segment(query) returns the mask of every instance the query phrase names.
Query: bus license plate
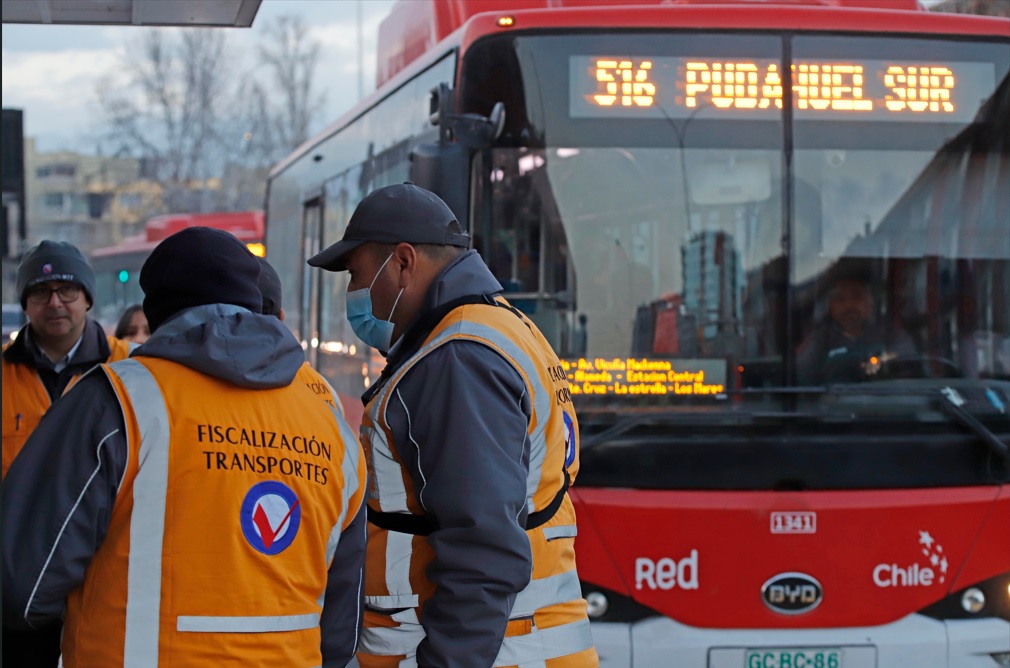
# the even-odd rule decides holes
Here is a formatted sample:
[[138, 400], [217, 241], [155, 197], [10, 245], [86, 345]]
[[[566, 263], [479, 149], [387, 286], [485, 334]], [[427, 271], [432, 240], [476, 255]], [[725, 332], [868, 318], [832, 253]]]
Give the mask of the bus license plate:
[[744, 668], [844, 668], [842, 661], [842, 650], [838, 648], [764, 648], [746, 650]]

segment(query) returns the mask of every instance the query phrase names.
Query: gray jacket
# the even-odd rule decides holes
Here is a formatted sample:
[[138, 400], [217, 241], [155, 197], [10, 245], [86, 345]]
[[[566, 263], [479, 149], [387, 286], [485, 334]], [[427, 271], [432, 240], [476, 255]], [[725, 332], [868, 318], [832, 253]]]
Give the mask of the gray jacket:
[[[6, 626], [31, 627], [62, 616], [67, 595], [82, 584], [89, 562], [104, 540], [128, 456], [124, 420], [118, 398], [104, 373], [91, 372], [50, 408], [12, 465], [4, 481], [2, 523], [3, 620]], [[271, 388], [288, 386], [305, 360], [300, 345], [279, 320], [230, 305], [219, 304], [188, 309], [163, 324], [133, 355], [168, 359], [244, 388]], [[355, 653], [360, 622], [362, 573], [365, 541], [364, 506], [341, 536], [330, 568], [321, 620], [323, 660], [326, 667], [344, 666]]]
[[[528, 424], [532, 414], [522, 378], [512, 365], [490, 348], [475, 342], [453, 341], [424, 356], [399, 382], [387, 409], [387, 418], [401, 462], [408, 470], [421, 503], [439, 526], [427, 539], [436, 554], [426, 574], [437, 587], [419, 614], [426, 636], [419, 645], [416, 656], [418, 667], [491, 666], [500, 650], [516, 594], [531, 581], [533, 555], [525, 529], [526, 482], [529, 465]], [[446, 268], [430, 288], [421, 316], [443, 304], [468, 295], [500, 293], [503, 289], [475, 251], [469, 251]], [[389, 352], [394, 360], [399, 351], [395, 347]]]

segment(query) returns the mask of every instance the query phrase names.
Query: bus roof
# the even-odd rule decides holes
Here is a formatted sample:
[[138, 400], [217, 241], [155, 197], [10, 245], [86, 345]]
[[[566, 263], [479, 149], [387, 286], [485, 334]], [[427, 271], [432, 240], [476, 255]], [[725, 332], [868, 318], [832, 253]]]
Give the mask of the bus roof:
[[[610, 26], [617, 27], [782, 28], [874, 30], [883, 29], [905, 32], [904, 24], [915, 15], [942, 16], [928, 12], [918, 0], [634, 0], [633, 4], [611, 0], [399, 0], [379, 27], [376, 86], [380, 87], [415, 60], [478, 15], [487, 15], [495, 21], [501, 16], [523, 14], [523, 21], [516, 20], [511, 29], [554, 27]], [[936, 32], [929, 22], [923, 23], [913, 20], [914, 31]], [[855, 18], [850, 26], [840, 27], [835, 19], [847, 15]], [[608, 17], [600, 13], [609, 9], [621, 15]], [[861, 13], [865, 11], [877, 12], [877, 17]], [[803, 10], [812, 10], [816, 13], [805, 16]], [[829, 16], [823, 13], [826, 9], [836, 11]], [[591, 23], [584, 22], [588, 13]], [[752, 18], [760, 18], [756, 25]], [[951, 15], [942, 15], [948, 21]]]
[[260, 210], [236, 212], [223, 212], [199, 214], [171, 214], [153, 217], [146, 222], [143, 233], [128, 238], [119, 244], [94, 250], [91, 257], [100, 257], [140, 251], [150, 251], [161, 241], [175, 233], [190, 227], [203, 226], [227, 231], [243, 242], [262, 241], [264, 234], [264, 212]]

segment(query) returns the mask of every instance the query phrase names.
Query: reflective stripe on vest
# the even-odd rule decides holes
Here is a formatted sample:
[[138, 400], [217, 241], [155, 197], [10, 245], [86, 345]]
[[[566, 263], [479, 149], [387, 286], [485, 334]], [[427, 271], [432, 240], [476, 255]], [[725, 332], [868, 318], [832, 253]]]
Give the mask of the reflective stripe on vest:
[[[534, 628], [530, 633], [505, 637], [500, 650], [493, 666], [527, 666], [590, 649], [593, 645], [590, 623], [587, 618], [547, 629]], [[400, 622], [397, 626], [372, 628], [364, 635], [359, 650], [367, 655], [385, 656], [412, 655], [425, 636], [423, 628], [420, 624], [398, 619], [395, 614], [392, 620]]]
[[[352, 497], [358, 492], [357, 475], [359, 464], [359, 447], [354, 447], [357, 443], [357, 438], [350, 429], [343, 417], [343, 410], [330, 405], [331, 410], [337, 418], [341, 437], [345, 446], [345, 453], [341, 465], [344, 482], [341, 511], [337, 522], [332, 529], [326, 545], [326, 563], [331, 564], [335, 554], [343, 528], [347, 519], [348, 510]], [[325, 587], [317, 600], [321, 608], [325, 600], [326, 592]], [[362, 610], [358, 609], [357, 618], [360, 622]], [[363, 576], [358, 581], [363, 583]]]
[[284, 632], [310, 629], [320, 625], [320, 614], [305, 614], [303, 615], [269, 616], [252, 617], [248, 616], [233, 616], [229, 617], [215, 616], [178, 616], [177, 621], [177, 630], [183, 632], [232, 633], [255, 633]]
[[411, 608], [394, 614], [390, 617], [398, 626], [382, 627], [369, 629], [362, 636], [359, 651], [366, 654], [382, 656], [392, 656], [414, 654], [419, 643], [425, 638], [425, 633], [419, 621], [415, 610]]
[[[384, 430], [362, 424], [361, 431], [366, 435], [371, 446], [368, 450], [369, 466], [371, 476], [369, 498], [378, 500], [380, 509], [385, 512], [409, 512], [407, 504], [407, 495], [401, 475], [401, 467], [394, 458]], [[388, 385], [375, 398], [376, 406], [384, 400]]]
[[493, 665], [497, 667], [518, 665], [527, 666], [534, 662], [544, 661], [580, 652], [591, 648], [593, 644], [589, 619], [584, 619], [578, 621], [546, 629], [534, 629], [531, 633], [506, 637], [499, 653]]
[[559, 574], [531, 581], [524, 589], [517, 594], [509, 619], [515, 619], [529, 616], [538, 610], [546, 607], [576, 600], [582, 597], [580, 582], [576, 571], [568, 571]]
[[150, 372], [134, 359], [115, 363], [115, 370], [127, 392], [139, 427], [141, 438], [138, 472], [134, 485], [134, 510], [131, 518], [124, 654], [124, 668], [141, 667], [158, 663], [164, 524], [167, 490], [170, 428], [168, 415], [160, 389]]
[[[534, 630], [531, 634], [505, 638], [496, 665], [508, 666], [559, 657], [589, 649], [593, 645], [592, 637], [588, 635], [589, 622], [585, 621], [587, 643], [583, 644], [583, 632], [563, 632], [559, 629], [575, 629], [575, 623], [549, 629]], [[515, 619], [531, 616], [538, 609], [582, 598], [582, 589], [577, 571], [569, 571], [537, 580], [532, 580], [516, 596], [509, 619]], [[377, 627], [368, 629], [362, 638], [362, 651], [368, 654], [391, 656], [413, 653], [424, 636], [424, 631], [417, 619], [417, 613], [413, 606], [391, 615], [394, 622], [401, 623], [395, 627]], [[377, 605], [380, 599], [395, 598], [387, 596], [371, 596], [368, 602], [378, 607], [395, 608], [395, 605]], [[544, 647], [557, 648], [559, 653], [551, 656], [543, 656]], [[517, 641], [532, 636], [538, 639], [525, 644]], [[502, 660], [513, 655], [525, 657], [518, 661]], [[545, 646], [537, 645], [542, 641], [559, 643]], [[405, 603], [404, 596], [399, 596], [395, 603]], [[573, 639], [573, 644], [560, 644]]]

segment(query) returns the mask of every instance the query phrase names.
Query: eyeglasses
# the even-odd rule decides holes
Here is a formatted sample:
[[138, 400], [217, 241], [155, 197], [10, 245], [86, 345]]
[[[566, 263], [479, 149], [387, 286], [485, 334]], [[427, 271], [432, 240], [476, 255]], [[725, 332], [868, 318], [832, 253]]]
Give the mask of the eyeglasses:
[[65, 304], [76, 301], [80, 296], [82, 291], [81, 287], [75, 284], [67, 284], [58, 287], [38, 286], [29, 290], [27, 296], [27, 300], [37, 305], [47, 304], [51, 299], [52, 294], [55, 292], [61, 302]]

